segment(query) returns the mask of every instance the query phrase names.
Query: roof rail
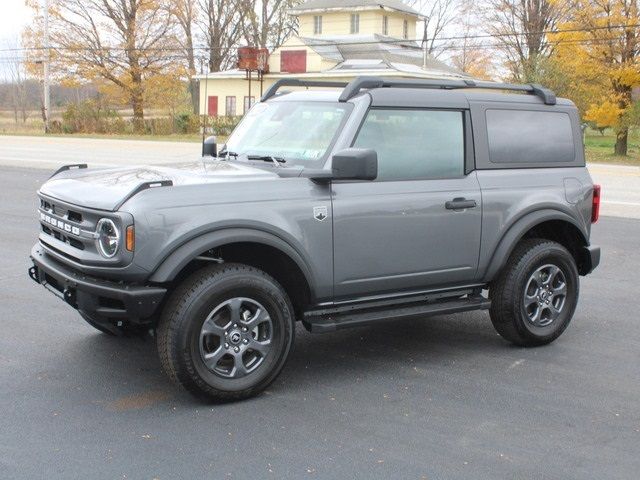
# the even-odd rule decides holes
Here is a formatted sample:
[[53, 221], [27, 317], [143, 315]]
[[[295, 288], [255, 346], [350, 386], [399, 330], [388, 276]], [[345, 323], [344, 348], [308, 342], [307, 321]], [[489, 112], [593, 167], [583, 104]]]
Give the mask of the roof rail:
[[345, 87], [339, 99], [340, 102], [345, 102], [357, 95], [361, 89], [384, 88], [384, 87], [397, 88], [443, 89], [461, 89], [470, 88], [515, 91], [523, 92], [535, 95], [542, 99], [546, 105], [556, 105], [556, 96], [554, 92], [538, 84], [517, 84], [499, 83], [466, 79], [454, 80], [420, 79], [387, 79], [379, 77], [372, 77], [362, 76], [354, 79]]
[[293, 78], [284, 78], [277, 81], [266, 90], [261, 99], [263, 102], [276, 95], [277, 91], [282, 87], [288, 86], [303, 87], [329, 87], [344, 88], [348, 86], [347, 82], [312, 80], [304, 80]]

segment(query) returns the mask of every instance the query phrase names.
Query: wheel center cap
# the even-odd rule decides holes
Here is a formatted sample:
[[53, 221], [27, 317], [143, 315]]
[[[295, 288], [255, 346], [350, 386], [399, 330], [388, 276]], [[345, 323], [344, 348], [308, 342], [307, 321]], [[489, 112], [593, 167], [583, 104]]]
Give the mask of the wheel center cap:
[[228, 336], [229, 343], [234, 344], [232, 345], [237, 345], [241, 342], [242, 338], [241, 332], [238, 330], [233, 330]]
[[548, 296], [548, 293], [546, 291], [542, 291], [544, 292], [541, 292], [541, 296], [542, 300], [546, 300]]

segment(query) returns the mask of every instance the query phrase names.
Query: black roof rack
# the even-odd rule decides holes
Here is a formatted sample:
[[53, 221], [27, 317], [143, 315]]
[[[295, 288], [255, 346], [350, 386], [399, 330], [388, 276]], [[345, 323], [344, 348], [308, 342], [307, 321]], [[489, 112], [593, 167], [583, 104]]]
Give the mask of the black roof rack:
[[311, 80], [304, 80], [293, 78], [285, 78], [277, 81], [270, 87], [267, 90], [263, 95], [261, 99], [263, 102], [274, 96], [281, 87], [291, 86], [302, 87], [327, 87], [344, 88], [350, 85], [346, 82]]
[[262, 101], [266, 101], [277, 93], [278, 89], [285, 86], [312, 87], [331, 87], [344, 88], [339, 98], [339, 102], [345, 102], [357, 95], [362, 89], [385, 88], [449, 89], [447, 90], [474, 88], [479, 89], [500, 90], [522, 92], [535, 95], [542, 99], [546, 105], [556, 105], [556, 96], [554, 92], [538, 84], [518, 84], [500, 83], [467, 79], [451, 80], [425, 79], [388, 79], [377, 77], [360, 76], [348, 83], [342, 82], [311, 80], [303, 80], [292, 78], [280, 79], [271, 86], [262, 97]]
[[533, 94], [537, 96], [543, 100], [546, 105], [556, 105], [556, 96], [554, 92], [537, 84], [517, 84], [499, 83], [466, 79], [454, 80], [420, 79], [385, 79], [378, 77], [358, 77], [351, 82], [343, 91], [339, 99], [341, 102], [345, 102], [359, 93], [360, 89], [382, 88], [386, 87], [397, 88], [451, 89], [461, 89], [470, 88], [515, 91]]

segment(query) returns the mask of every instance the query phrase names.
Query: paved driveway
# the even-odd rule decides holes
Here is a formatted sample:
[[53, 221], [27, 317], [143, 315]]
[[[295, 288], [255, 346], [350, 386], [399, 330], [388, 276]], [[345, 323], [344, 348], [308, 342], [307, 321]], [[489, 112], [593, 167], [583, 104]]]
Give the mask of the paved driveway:
[[0, 409], [0, 479], [189, 479], [196, 478], [353, 479], [636, 479], [640, 470], [640, 336], [638, 308], [640, 220], [604, 217], [594, 229], [594, 242], [603, 246], [603, 263], [594, 275], [583, 279], [580, 302], [573, 323], [559, 340], [550, 346], [525, 350], [508, 345], [494, 333], [486, 313], [475, 312], [316, 335], [297, 329], [296, 349], [282, 374], [263, 396], [240, 403], [218, 406], [202, 404], [169, 383], [160, 370], [153, 339], [112, 339], [87, 327], [75, 312], [26, 277], [27, 255], [36, 236], [34, 191], [47, 176], [46, 171], [0, 167], [1, 189], [0, 270]]

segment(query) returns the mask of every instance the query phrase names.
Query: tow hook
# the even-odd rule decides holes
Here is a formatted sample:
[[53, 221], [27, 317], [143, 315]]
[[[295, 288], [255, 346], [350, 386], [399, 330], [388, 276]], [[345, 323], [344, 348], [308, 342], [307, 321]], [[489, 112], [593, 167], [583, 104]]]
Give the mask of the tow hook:
[[70, 305], [75, 308], [77, 308], [75, 291], [68, 288], [66, 288], [63, 293], [64, 300]]
[[40, 284], [40, 281], [38, 277], [38, 272], [36, 267], [34, 266], [33, 266], [28, 269], [28, 273], [29, 277], [37, 283]]

